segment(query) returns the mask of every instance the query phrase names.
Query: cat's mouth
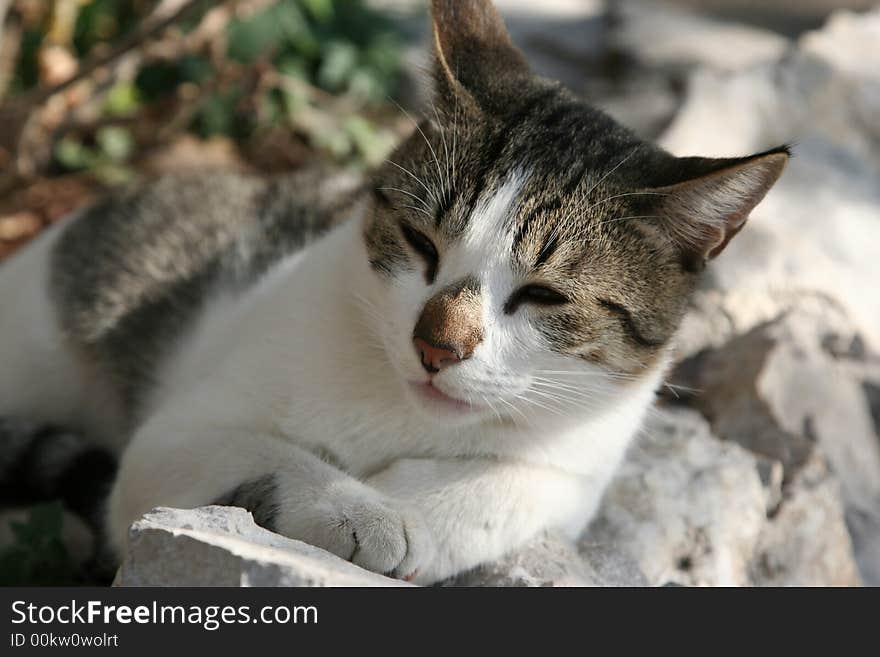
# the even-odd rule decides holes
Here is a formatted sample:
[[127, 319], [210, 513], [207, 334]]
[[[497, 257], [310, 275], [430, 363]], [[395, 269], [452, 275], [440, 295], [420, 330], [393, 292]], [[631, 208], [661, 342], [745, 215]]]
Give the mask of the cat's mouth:
[[449, 395], [439, 389], [430, 381], [410, 381], [409, 386], [419, 398], [429, 405], [442, 410], [457, 412], [469, 412], [478, 410], [478, 407], [468, 402]]

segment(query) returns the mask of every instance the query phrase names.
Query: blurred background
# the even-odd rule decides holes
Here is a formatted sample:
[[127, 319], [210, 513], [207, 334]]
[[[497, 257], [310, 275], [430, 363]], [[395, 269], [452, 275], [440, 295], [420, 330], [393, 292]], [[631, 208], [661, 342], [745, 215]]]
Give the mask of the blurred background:
[[[631, 128], [679, 155], [740, 155], [793, 141], [796, 154], [786, 174], [717, 264], [684, 323], [681, 345], [683, 383], [707, 393], [690, 403], [708, 419], [717, 437], [742, 444], [756, 462], [769, 500], [761, 551], [749, 558], [760, 564], [739, 580], [721, 579], [695, 566], [671, 579], [687, 583], [854, 583], [853, 552], [864, 582], [880, 584], [880, 359], [876, 355], [880, 323], [880, 12], [870, 0], [496, 0], [516, 42], [539, 73], [557, 79]], [[47, 226], [111, 189], [188, 169], [225, 168], [269, 176], [301, 167], [320, 158], [362, 171], [382, 161], [413, 125], [403, 109], [416, 114], [425, 106], [428, 21], [425, 0], [0, 0], [0, 261], [20, 248]], [[30, 509], [0, 510], [0, 584], [98, 582], [85, 566], [95, 537], [77, 520], [52, 503]], [[669, 579], [668, 571], [652, 566], [668, 547], [670, 563], [691, 563], [676, 556], [683, 547], [646, 544], [643, 567], [651, 582]], [[714, 349], [721, 362], [732, 362], [735, 385], [720, 381], [713, 399], [712, 368], [698, 377], [702, 355]], [[760, 328], [795, 306], [802, 313], [796, 327]], [[815, 475], [814, 450], [835, 475]], [[765, 360], [750, 370], [739, 366], [759, 352]], [[663, 531], [676, 524], [658, 515]]]

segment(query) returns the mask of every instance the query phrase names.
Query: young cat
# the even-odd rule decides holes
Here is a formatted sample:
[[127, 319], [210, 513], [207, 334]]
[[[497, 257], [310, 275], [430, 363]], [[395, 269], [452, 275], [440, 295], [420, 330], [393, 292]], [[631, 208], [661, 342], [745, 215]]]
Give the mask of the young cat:
[[[130, 523], [155, 506], [193, 507], [217, 502], [245, 506], [265, 527], [324, 548], [370, 570], [429, 584], [498, 557], [551, 526], [576, 537], [585, 527], [649, 407], [669, 359], [670, 344], [704, 262], [718, 255], [785, 168], [787, 147], [736, 159], [676, 158], [628, 131], [554, 83], [533, 75], [489, 0], [434, 0], [435, 108], [364, 188], [312, 171], [267, 183], [234, 175], [206, 174], [187, 180], [167, 180], [101, 203], [54, 229], [0, 268], [0, 415], [74, 427], [122, 455], [106, 511], [108, 538], [121, 551]], [[91, 452], [69, 437], [59, 446], [44, 429], [37, 448], [16, 437], [7, 419], [4, 472], [55, 478]]]

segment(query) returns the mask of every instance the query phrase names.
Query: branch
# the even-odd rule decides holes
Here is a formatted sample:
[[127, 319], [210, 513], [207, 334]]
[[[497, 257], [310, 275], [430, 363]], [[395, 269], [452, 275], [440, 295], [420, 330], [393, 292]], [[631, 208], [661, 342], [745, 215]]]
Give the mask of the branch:
[[63, 91], [79, 81], [89, 76], [98, 69], [108, 65], [143, 42], [152, 38], [174, 23], [190, 15], [200, 8], [201, 0], [164, 0], [156, 10], [129, 36], [103, 55], [93, 55], [86, 58], [71, 77], [49, 88], [38, 88], [19, 97], [18, 102], [25, 106], [40, 105], [52, 96]]

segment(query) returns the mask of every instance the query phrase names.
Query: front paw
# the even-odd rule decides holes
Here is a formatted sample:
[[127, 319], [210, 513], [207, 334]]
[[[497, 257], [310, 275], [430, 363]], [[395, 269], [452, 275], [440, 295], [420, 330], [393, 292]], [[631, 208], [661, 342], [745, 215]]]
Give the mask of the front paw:
[[411, 580], [432, 562], [435, 552], [434, 541], [421, 516], [418, 512], [378, 493], [367, 486], [340, 486], [314, 505], [285, 513], [284, 523], [277, 528], [283, 533], [325, 549], [366, 569], [397, 578]]

